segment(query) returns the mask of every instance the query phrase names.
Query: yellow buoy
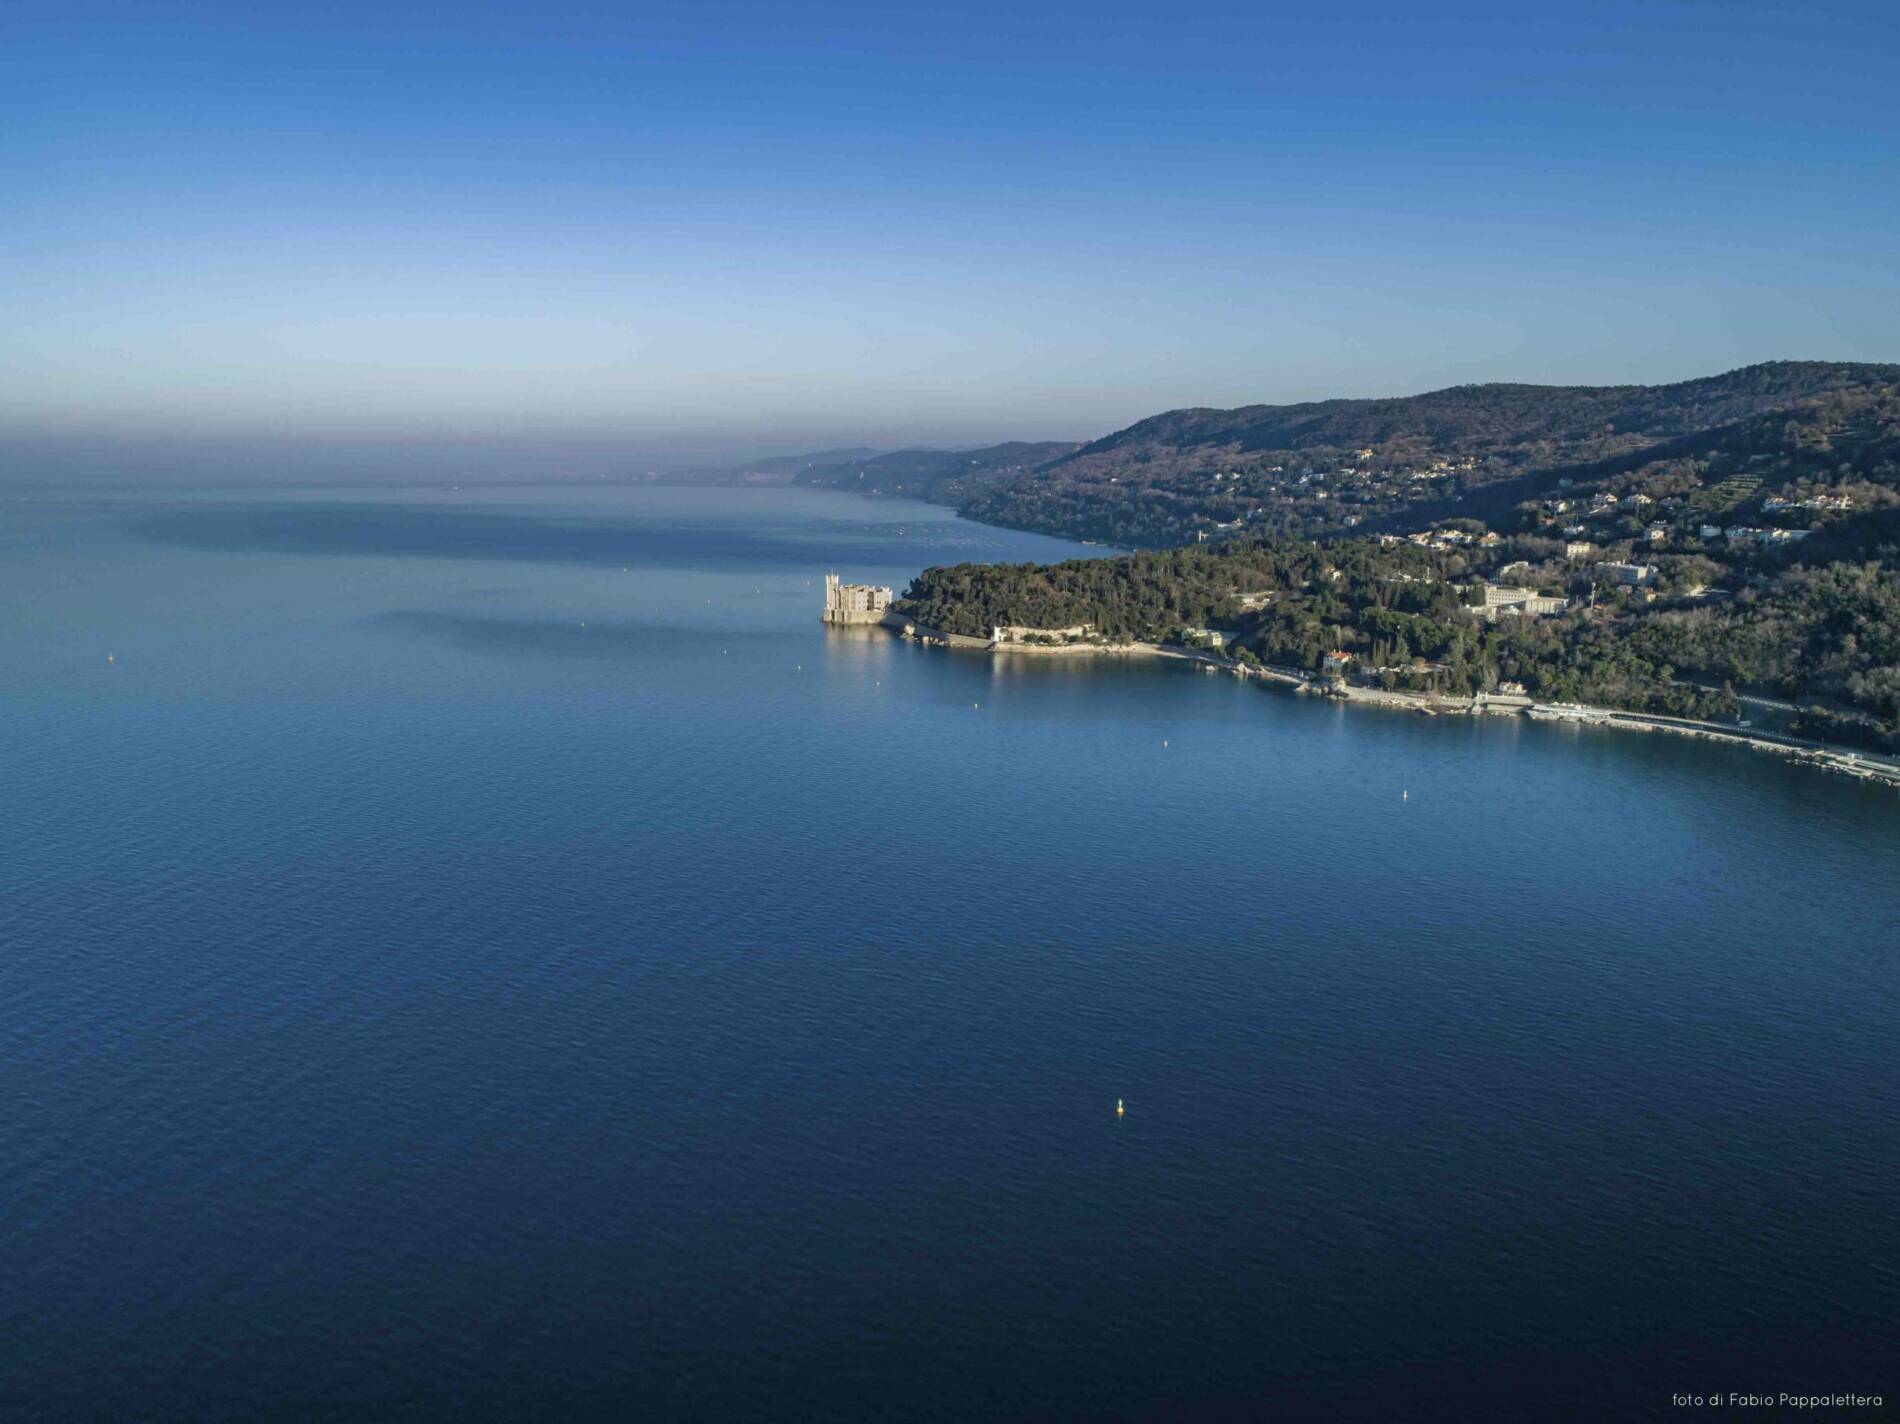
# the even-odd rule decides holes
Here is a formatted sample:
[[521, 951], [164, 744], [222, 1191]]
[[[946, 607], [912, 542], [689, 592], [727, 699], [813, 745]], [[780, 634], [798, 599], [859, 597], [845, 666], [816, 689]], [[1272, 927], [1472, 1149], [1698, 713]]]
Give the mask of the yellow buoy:
[[1125, 1116], [1125, 1110], [1123, 1100], [1118, 1097], [1115, 1110], [1116, 1116], [1119, 1118]]

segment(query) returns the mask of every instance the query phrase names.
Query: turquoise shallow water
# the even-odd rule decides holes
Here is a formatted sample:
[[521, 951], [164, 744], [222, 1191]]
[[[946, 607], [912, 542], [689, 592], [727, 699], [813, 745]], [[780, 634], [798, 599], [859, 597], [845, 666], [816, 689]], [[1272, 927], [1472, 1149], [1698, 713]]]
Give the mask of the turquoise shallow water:
[[53, 1419], [1630, 1417], [1666, 1413], [1671, 1391], [1899, 1388], [1900, 800], [1775, 760], [1663, 738], [1334, 708], [1174, 667], [987, 659], [816, 623], [823, 571], [899, 584], [928, 562], [1066, 555], [1059, 541], [980, 528], [927, 507], [798, 491], [521, 489], [7, 492], [0, 507], [0, 1030], [0, 1416]]

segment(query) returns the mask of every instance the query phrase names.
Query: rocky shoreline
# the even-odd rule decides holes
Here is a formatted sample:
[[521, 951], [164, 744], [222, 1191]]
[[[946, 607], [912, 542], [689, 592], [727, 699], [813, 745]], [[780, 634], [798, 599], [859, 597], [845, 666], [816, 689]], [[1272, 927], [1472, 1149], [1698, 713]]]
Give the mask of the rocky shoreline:
[[1639, 732], [1662, 733], [1739, 746], [1839, 774], [1900, 789], [1900, 763], [1827, 744], [1725, 724], [1568, 703], [1540, 703], [1531, 697], [1479, 694], [1465, 698], [1358, 687], [1321, 679], [1293, 669], [1247, 664], [1204, 651], [1144, 642], [1113, 643], [1079, 642], [1055, 644], [1003, 643], [921, 627], [898, 617], [885, 622], [902, 636], [928, 645], [954, 647], [1001, 656], [1060, 657], [1152, 657], [1199, 663], [1209, 671], [1285, 686], [1302, 695], [1429, 716], [1519, 716], [1542, 722], [1561, 722]]

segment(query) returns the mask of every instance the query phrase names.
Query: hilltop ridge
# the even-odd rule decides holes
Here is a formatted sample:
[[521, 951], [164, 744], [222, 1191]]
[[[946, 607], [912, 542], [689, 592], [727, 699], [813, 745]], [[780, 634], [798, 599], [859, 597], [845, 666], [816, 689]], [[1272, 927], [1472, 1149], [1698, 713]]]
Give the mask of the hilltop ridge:
[[971, 491], [962, 512], [985, 521], [1142, 547], [1165, 547], [1232, 532], [1313, 535], [1377, 526], [1418, 506], [1456, 504], [1505, 481], [1635, 456], [1824, 397], [1900, 381], [1900, 365], [1793, 361], [1764, 363], [1709, 377], [1659, 386], [1464, 385], [1412, 396], [1162, 412], [1080, 447], [1009, 483], [989, 482]]
[[1652, 461], [1702, 458], [1739, 444], [1763, 445], [1774, 422], [1830, 399], [1900, 383], [1900, 364], [1776, 360], [1685, 381], [1654, 385], [1558, 386], [1503, 382], [1459, 385], [1414, 395], [1219, 408], [1191, 407], [1160, 412], [1091, 441], [1008, 441], [973, 448], [838, 449], [770, 457], [695, 476], [708, 482], [800, 484], [944, 502], [983, 522], [1132, 547], [1160, 548], [1248, 534], [1311, 537], [1407, 528], [1422, 519], [1488, 516], [1561, 486], [1616, 479]]

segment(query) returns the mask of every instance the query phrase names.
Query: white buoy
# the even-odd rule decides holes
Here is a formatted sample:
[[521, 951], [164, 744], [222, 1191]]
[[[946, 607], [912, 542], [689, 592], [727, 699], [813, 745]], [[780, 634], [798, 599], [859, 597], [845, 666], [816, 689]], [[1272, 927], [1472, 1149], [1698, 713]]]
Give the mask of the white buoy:
[[1123, 1100], [1118, 1097], [1115, 1110], [1116, 1116], [1119, 1118], [1125, 1116], [1125, 1110]]

